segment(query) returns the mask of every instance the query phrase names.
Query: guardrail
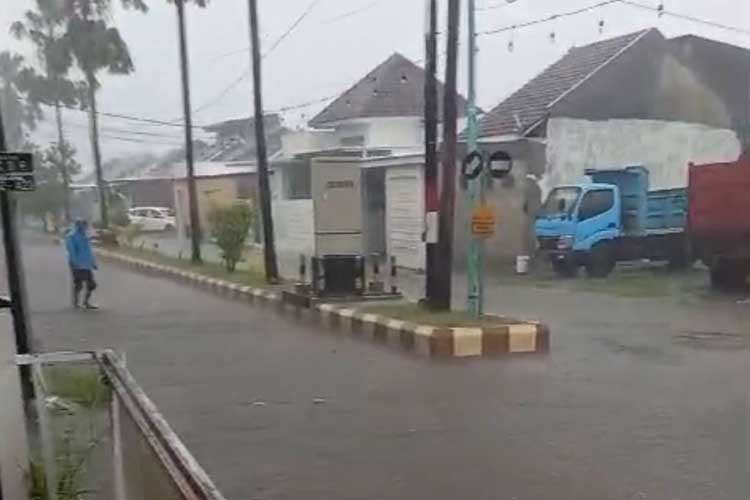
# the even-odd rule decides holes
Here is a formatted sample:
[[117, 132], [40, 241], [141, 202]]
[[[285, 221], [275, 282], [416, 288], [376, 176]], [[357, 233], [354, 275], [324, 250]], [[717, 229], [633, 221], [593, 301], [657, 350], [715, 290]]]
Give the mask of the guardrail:
[[[83, 429], [84, 438], [79, 439], [89, 457], [76, 457], [75, 463], [91, 462], [91, 477], [75, 479], [83, 490], [96, 490], [97, 497], [118, 500], [225, 500], [222, 494], [127, 369], [123, 358], [110, 350], [87, 352], [64, 352], [15, 356], [16, 367], [30, 366], [35, 391], [34, 410], [37, 419], [28, 418], [29, 440], [40, 450], [29, 452], [30, 457], [38, 456], [38, 466], [31, 464], [26, 488], [44, 488], [48, 500], [66, 500], [79, 498], [76, 494], [65, 489], [62, 485], [71, 481], [70, 458], [67, 454], [72, 441], [78, 440], [69, 429]], [[96, 401], [93, 406], [81, 405], [61, 394], [54, 382], [55, 370], [80, 368], [91, 370], [103, 383], [107, 401]], [[79, 381], [69, 386], [84, 386], [88, 384]], [[43, 471], [44, 482], [38, 480], [39, 470]], [[3, 493], [0, 484], [0, 498], [11, 498]], [[75, 423], [77, 416], [88, 421]], [[0, 449], [6, 444], [0, 439]], [[84, 401], [89, 396], [80, 396]]]

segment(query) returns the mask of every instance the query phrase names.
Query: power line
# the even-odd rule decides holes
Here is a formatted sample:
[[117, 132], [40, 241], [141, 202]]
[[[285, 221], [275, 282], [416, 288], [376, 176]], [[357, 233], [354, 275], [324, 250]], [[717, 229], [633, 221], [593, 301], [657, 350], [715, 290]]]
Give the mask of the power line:
[[496, 3], [483, 6], [476, 8], [476, 11], [488, 11], [495, 10], [510, 6], [515, 0], [511, 1], [505, 0]]
[[565, 12], [554, 14], [534, 20], [484, 31], [476, 33], [479, 35], [491, 35], [531, 26], [545, 23], [568, 17], [574, 16], [604, 7], [613, 4], [621, 2], [623, 0], [605, 0], [589, 6]]
[[745, 29], [712, 21], [689, 15], [654, 7], [631, 0], [608, 0], [601, 1], [592, 5], [569, 11], [555, 14], [522, 23], [514, 24], [480, 32], [477, 35], [492, 35], [515, 30], [558, 20], [559, 19], [574, 16], [596, 10], [614, 4], [620, 4], [653, 12], [662, 15], [668, 16], [690, 22], [728, 31], [745, 35], [750, 35], [750, 30]]
[[[263, 54], [262, 58], [264, 59], [271, 55], [278, 47], [302, 22], [312, 11], [321, 0], [312, 0], [308, 6], [285, 31], [276, 39], [268, 50]], [[215, 97], [201, 105], [192, 111], [193, 114], [197, 114], [221, 101], [225, 96], [250, 75], [250, 68], [246, 68], [243, 72], [228, 85]], [[172, 123], [180, 123], [184, 118], [179, 118]]]
[[623, 4], [642, 9], [651, 11], [666, 16], [712, 27], [745, 35], [750, 35], [750, 31], [739, 27], [724, 24], [689, 15], [654, 7], [631, 0], [620, 0]]
[[374, 0], [369, 3], [357, 9], [352, 10], [327, 19], [321, 22], [321, 24], [326, 25], [333, 24], [340, 21], [353, 17], [361, 13], [371, 9], [381, 2], [381, 0]]

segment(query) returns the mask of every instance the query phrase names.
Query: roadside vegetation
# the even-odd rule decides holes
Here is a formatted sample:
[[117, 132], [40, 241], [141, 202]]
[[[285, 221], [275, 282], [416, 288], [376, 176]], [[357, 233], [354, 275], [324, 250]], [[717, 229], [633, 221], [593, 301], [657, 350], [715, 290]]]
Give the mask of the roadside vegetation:
[[362, 312], [384, 316], [393, 319], [440, 328], [467, 328], [501, 326], [520, 323], [519, 321], [509, 318], [491, 315], [486, 315], [476, 318], [466, 311], [437, 312], [426, 309], [415, 303], [401, 303], [369, 305], [359, 308]]
[[247, 268], [229, 272], [224, 264], [205, 262], [196, 265], [188, 258], [183, 259], [169, 256], [159, 253], [157, 249], [149, 248], [144, 245], [136, 247], [110, 246], [106, 245], [101, 247], [130, 257], [142, 259], [162, 265], [170, 266], [205, 275], [209, 277], [228, 281], [248, 286], [260, 287], [266, 285], [265, 276], [261, 262], [249, 262]]
[[583, 270], [575, 278], [563, 278], [555, 274], [551, 267], [541, 263], [538, 268], [525, 275], [519, 275], [508, 273], [496, 273], [494, 279], [503, 285], [597, 293], [620, 297], [639, 298], [651, 298], [672, 296], [678, 298], [687, 298], [700, 295], [707, 291], [708, 283], [707, 271], [699, 265], [681, 270], [673, 270], [662, 264], [618, 265], [607, 278], [589, 278]]

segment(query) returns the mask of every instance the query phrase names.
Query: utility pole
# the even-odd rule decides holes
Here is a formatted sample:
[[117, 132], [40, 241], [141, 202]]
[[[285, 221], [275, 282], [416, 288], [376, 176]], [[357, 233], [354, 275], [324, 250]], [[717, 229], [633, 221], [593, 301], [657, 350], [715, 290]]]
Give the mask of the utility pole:
[[435, 310], [450, 310], [451, 304], [452, 281], [453, 238], [456, 177], [457, 107], [456, 97], [457, 91], [457, 72], [458, 42], [460, 15], [460, 0], [448, 0], [447, 55], [443, 112], [442, 179], [442, 187], [439, 217], [437, 259], [443, 271], [437, 274], [437, 292], [434, 304]]
[[424, 170], [425, 224], [425, 270], [426, 278], [425, 297], [428, 307], [432, 307], [437, 295], [437, 277], [440, 268], [437, 256], [439, 195], [438, 194], [438, 160], [437, 155], [438, 121], [437, 64], [437, 23], [438, 11], [437, 0], [426, 0], [425, 48], [426, 72], [424, 92], [425, 165]]
[[251, 58], [253, 73], [255, 123], [258, 186], [264, 239], [264, 258], [266, 281], [271, 284], [276, 284], [279, 280], [276, 255], [269, 180], [269, 172], [265, 138], [264, 122], [262, 98], [262, 82], [260, 44], [259, 40], [257, 4], [256, 0], [249, 0], [249, 15], [251, 50]]
[[[476, 26], [475, 22], [476, 10], [475, 0], [468, 0], [468, 70], [467, 135], [467, 151], [470, 153], [477, 150], [478, 142], [478, 128], [476, 98]], [[482, 272], [483, 250], [483, 241], [476, 235], [471, 233], [467, 259], [467, 310], [477, 318], [483, 313], [483, 279]], [[469, 180], [468, 190], [469, 206], [472, 211], [478, 202], [484, 204], [484, 170], [475, 180]]]
[[202, 262], [201, 251], [201, 231], [197, 192], [194, 174], [194, 161], [193, 148], [191, 104], [189, 82], [189, 64], [187, 48], [184, 6], [185, 0], [174, 0], [177, 11], [182, 84], [185, 130], [187, 183], [191, 241], [191, 259], [193, 263], [198, 264]]
[[[7, 278], [11, 304], [10, 305], [13, 320], [17, 350], [17, 354], [28, 354], [32, 352], [32, 338], [31, 327], [28, 316], [26, 287], [23, 262], [20, 251], [16, 212], [17, 204], [13, 193], [0, 189], [0, 214], [5, 252]], [[33, 395], [33, 387], [28, 367], [22, 367], [21, 374], [24, 394], [27, 399]], [[7, 151], [2, 114], [0, 109], [0, 153]]]

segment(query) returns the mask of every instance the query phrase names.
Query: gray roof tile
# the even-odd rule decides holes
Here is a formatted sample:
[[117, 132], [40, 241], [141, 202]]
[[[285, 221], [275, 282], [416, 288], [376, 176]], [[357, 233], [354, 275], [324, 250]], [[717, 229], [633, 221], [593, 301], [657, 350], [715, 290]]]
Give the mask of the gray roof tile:
[[480, 137], [485, 137], [516, 133], [521, 133], [546, 115], [549, 107], [553, 102], [595, 72], [603, 65], [641, 37], [650, 30], [645, 30], [571, 49], [568, 53], [518, 90], [484, 116], [480, 122]]
[[[312, 127], [322, 127], [338, 121], [357, 118], [409, 116], [422, 116], [424, 103], [423, 98], [425, 71], [401, 54], [395, 53], [378, 66], [352, 87], [337, 98], [310, 121]], [[457, 95], [459, 115], [465, 113], [466, 103], [464, 98]], [[442, 83], [438, 82], [439, 106], [441, 115], [444, 89]]]

